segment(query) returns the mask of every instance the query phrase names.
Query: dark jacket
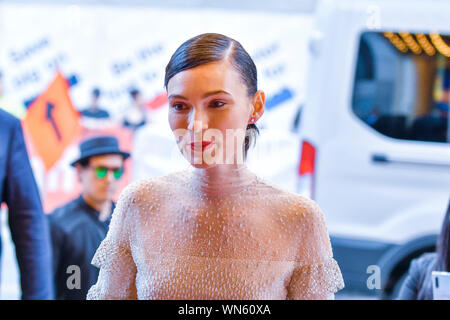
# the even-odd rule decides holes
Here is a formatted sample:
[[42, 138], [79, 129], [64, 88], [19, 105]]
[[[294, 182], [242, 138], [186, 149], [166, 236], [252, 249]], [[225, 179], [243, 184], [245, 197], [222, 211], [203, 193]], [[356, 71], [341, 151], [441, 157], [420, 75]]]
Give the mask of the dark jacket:
[[432, 281], [432, 271], [436, 270], [437, 257], [437, 253], [425, 253], [418, 258], [411, 261], [410, 267], [406, 278], [399, 292], [398, 300], [433, 300]]
[[53, 295], [51, 283], [51, 252], [50, 241], [47, 223], [43, 212], [39, 192], [32, 171], [27, 153], [20, 121], [16, 118], [0, 109], [0, 202], [6, 202], [9, 210], [9, 225], [13, 242], [14, 242], [21, 280], [22, 299], [52, 299]]
[[[53, 252], [53, 266], [55, 295], [57, 300], [84, 300], [90, 287], [96, 283], [100, 270], [91, 264], [92, 259], [99, 245], [106, 236], [108, 230], [111, 214], [107, 220], [103, 222], [99, 220], [99, 212], [87, 204], [81, 195], [80, 197], [55, 210], [48, 216], [51, 232]], [[77, 289], [76, 285], [76, 281], [74, 277], [78, 271], [69, 266], [75, 266], [79, 271], [79, 285]], [[111, 209], [114, 210], [114, 203]]]
[[93, 111], [88, 108], [81, 111], [82, 116], [90, 118], [99, 119], [106, 119], [110, 117], [109, 113], [106, 110], [99, 108], [95, 111]]

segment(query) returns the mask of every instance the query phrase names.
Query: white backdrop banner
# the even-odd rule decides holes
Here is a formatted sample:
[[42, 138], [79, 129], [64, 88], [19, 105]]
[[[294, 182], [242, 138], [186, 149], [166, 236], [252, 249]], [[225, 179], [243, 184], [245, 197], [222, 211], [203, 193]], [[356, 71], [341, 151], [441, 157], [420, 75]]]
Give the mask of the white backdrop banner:
[[[266, 114], [262, 120], [265, 125], [286, 128], [286, 121], [290, 123], [297, 107], [303, 101], [305, 78], [307, 67], [306, 58], [308, 38], [312, 23], [311, 16], [223, 10], [181, 10], [144, 7], [41, 5], [26, 5], [0, 4], [0, 69], [4, 75], [6, 94], [22, 101], [30, 100], [44, 90], [54, 77], [56, 68], [60, 69], [66, 77], [76, 76], [77, 82], [71, 88], [71, 95], [76, 108], [81, 110], [88, 105], [92, 88], [96, 85], [102, 89], [101, 105], [109, 110], [113, 117], [121, 117], [130, 103], [128, 91], [131, 86], [139, 88], [146, 99], [150, 100], [164, 91], [163, 82], [165, 67], [175, 49], [184, 41], [201, 33], [210, 32], [222, 33], [239, 41], [254, 59], [259, 71], [259, 88], [265, 91], [268, 98]], [[283, 117], [277, 117], [277, 121], [270, 121], [270, 114], [284, 108]]]

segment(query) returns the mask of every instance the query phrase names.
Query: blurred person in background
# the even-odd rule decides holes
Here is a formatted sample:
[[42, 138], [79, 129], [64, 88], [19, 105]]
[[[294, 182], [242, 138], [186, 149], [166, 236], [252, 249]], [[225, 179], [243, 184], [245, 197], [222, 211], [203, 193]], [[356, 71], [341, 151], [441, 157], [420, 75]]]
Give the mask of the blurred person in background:
[[132, 102], [130, 106], [127, 110], [124, 118], [123, 125], [128, 128], [134, 131], [143, 126], [147, 123], [147, 113], [145, 103], [139, 90], [134, 88], [130, 90], [130, 95]]
[[82, 126], [87, 129], [96, 130], [100, 129], [105, 129], [114, 125], [114, 123], [111, 118], [109, 113], [103, 108], [99, 105], [99, 101], [101, 96], [101, 92], [99, 88], [93, 88], [91, 95], [91, 102], [89, 106], [85, 109], [80, 112], [81, 116], [80, 121]]
[[49, 233], [37, 185], [34, 178], [27, 152], [20, 121], [16, 118], [3, 110], [0, 110], [0, 203], [6, 202], [9, 212], [8, 217], [11, 236], [15, 246], [16, 255], [19, 268], [22, 294], [21, 299], [53, 299], [53, 294], [51, 282], [51, 249]]
[[[91, 261], [97, 248], [106, 235], [109, 225], [111, 214], [115, 206], [113, 200], [118, 190], [124, 167], [124, 161], [131, 155], [119, 149], [118, 140], [111, 136], [98, 136], [83, 141], [80, 145], [81, 156], [70, 165], [75, 166], [82, 188], [81, 195], [76, 199], [54, 210], [48, 217], [50, 225], [53, 250], [54, 284], [56, 299], [61, 300], [71, 299], [80, 300], [85, 299], [88, 290], [95, 282], [98, 276], [98, 269], [91, 265]], [[75, 277], [79, 269], [79, 279], [71, 277], [72, 273]], [[69, 266], [75, 266], [76, 269], [70, 269]]]
[[109, 118], [110, 116], [108, 112], [104, 109], [100, 107], [99, 102], [101, 92], [99, 88], [94, 88], [92, 91], [92, 99], [90, 105], [85, 109], [81, 111], [82, 116], [90, 118], [101, 119]]
[[425, 253], [417, 259], [412, 260], [409, 268], [408, 275], [403, 284], [399, 293], [398, 300], [433, 300], [432, 277], [432, 271], [439, 271], [450, 272], [450, 200], [449, 203], [442, 226], [441, 232], [437, 241], [436, 252], [430, 253]]

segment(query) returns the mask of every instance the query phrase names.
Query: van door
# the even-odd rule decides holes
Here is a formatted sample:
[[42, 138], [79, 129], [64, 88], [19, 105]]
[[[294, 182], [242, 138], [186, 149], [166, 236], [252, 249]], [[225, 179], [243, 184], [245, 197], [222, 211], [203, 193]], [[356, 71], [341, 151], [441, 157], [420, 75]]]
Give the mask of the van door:
[[[437, 232], [449, 198], [450, 190], [450, 136], [449, 123], [450, 87], [450, 35], [386, 31], [388, 32], [364, 32], [360, 38], [356, 66], [351, 107], [342, 118], [344, 123], [339, 128], [341, 137], [345, 137], [345, 143], [330, 144], [318, 152], [323, 151], [317, 165], [317, 201], [335, 213], [328, 217], [331, 232], [352, 238], [376, 240], [382, 242], [401, 244], [418, 237]], [[340, 168], [333, 167], [327, 160], [333, 153]]]

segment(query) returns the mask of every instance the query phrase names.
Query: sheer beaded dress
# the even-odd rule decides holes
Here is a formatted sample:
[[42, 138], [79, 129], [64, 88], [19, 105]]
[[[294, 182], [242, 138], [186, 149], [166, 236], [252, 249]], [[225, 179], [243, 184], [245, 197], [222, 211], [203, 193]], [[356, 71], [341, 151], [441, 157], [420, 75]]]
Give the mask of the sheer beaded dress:
[[269, 299], [322, 299], [332, 297], [334, 293], [345, 286], [338, 264], [333, 258], [332, 250], [323, 214], [315, 202], [303, 196], [284, 191], [266, 181], [255, 176], [248, 184], [228, 194], [217, 196], [205, 195], [192, 187], [192, 170], [185, 170], [162, 177], [141, 180], [131, 184], [122, 192], [113, 215], [109, 232], [95, 254], [92, 263], [100, 269], [98, 281], [88, 292], [87, 299]]

